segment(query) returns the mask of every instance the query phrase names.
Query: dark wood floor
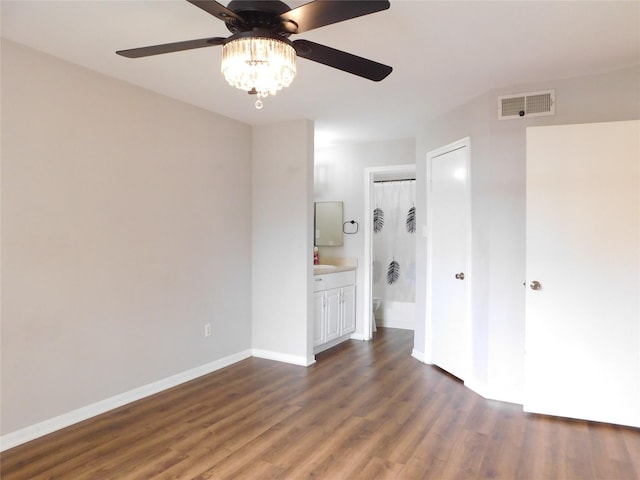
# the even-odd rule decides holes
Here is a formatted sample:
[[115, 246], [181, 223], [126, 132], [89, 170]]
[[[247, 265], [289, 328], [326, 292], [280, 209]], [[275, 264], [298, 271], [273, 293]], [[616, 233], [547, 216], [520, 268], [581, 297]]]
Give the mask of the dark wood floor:
[[350, 341], [318, 356], [318, 364], [305, 368], [259, 359], [250, 359], [178, 387], [2, 453], [1, 480], [24, 479], [272, 479], [464, 479], [604, 479], [619, 480], [640, 478], [640, 429], [525, 414], [520, 406], [485, 400], [436, 367], [427, 366], [410, 357], [413, 332], [381, 328], [374, 342]]

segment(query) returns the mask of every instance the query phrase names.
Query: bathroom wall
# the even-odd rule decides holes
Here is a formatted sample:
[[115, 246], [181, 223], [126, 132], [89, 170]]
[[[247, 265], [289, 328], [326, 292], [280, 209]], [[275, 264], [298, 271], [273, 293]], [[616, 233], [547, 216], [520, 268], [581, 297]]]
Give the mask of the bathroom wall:
[[341, 257], [354, 258], [358, 263], [357, 278], [356, 336], [362, 336], [364, 332], [364, 314], [362, 301], [364, 252], [364, 222], [365, 168], [411, 164], [415, 164], [415, 140], [411, 138], [390, 141], [340, 145], [317, 148], [315, 152], [314, 179], [314, 201], [344, 201], [344, 221], [354, 220], [359, 223], [359, 232], [354, 235], [344, 235], [344, 245], [340, 247], [320, 247], [320, 261], [324, 257]]

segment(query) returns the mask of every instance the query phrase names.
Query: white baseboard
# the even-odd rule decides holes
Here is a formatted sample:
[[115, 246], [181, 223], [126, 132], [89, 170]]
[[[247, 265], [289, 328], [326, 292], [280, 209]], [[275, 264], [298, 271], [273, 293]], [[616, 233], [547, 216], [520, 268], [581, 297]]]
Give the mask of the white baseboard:
[[206, 364], [166, 378], [114, 396], [16, 431], [0, 436], [0, 451], [6, 450], [48, 434], [133, 402], [197, 378], [251, 357], [251, 350], [246, 350]]
[[417, 351], [414, 347], [412, 350], [411, 356], [416, 359], [423, 363], [425, 362], [424, 352]]
[[331, 348], [352, 338], [352, 335], [346, 334], [342, 336], [334, 339], [328, 342], [314, 347], [314, 353], [317, 354], [322, 352]]
[[523, 405], [523, 396], [522, 392], [492, 389], [483, 382], [465, 381], [464, 385], [471, 390], [486, 399], [521, 405]]
[[415, 331], [415, 322], [410, 321], [406, 321], [388, 320], [384, 319], [376, 322], [378, 327], [394, 328], [401, 329], [410, 330]]
[[305, 357], [287, 354], [279, 352], [270, 351], [258, 349], [252, 349], [252, 356], [260, 358], [282, 362], [302, 366], [308, 366], [315, 362], [315, 358], [309, 359]]
[[351, 333], [350, 339], [364, 341], [364, 335], [360, 333], [353, 333], [352, 335]]
[[415, 330], [415, 303], [410, 302], [384, 301], [376, 313], [376, 322], [377, 326], [410, 330]]

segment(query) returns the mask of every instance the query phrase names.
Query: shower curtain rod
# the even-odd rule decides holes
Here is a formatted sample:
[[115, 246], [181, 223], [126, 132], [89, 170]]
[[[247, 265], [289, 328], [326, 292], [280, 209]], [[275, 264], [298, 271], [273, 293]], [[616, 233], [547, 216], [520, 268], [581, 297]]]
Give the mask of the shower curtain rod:
[[417, 179], [413, 178], [407, 178], [403, 179], [399, 179], [383, 180], [374, 180], [374, 183], [380, 183], [399, 182], [414, 181]]

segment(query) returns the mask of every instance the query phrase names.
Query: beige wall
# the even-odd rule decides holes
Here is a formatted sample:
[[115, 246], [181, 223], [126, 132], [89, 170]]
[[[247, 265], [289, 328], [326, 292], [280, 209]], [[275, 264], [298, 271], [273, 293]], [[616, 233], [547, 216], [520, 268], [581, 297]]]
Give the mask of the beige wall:
[[[640, 119], [640, 66], [617, 71], [576, 78], [552, 80], [537, 84], [513, 86], [489, 92], [453, 110], [448, 114], [425, 123], [418, 138], [417, 159], [417, 205], [426, 205], [426, 153], [469, 135], [471, 139], [472, 240], [472, 295], [473, 371], [468, 383], [488, 397], [521, 403], [524, 380], [524, 323], [525, 241], [526, 127], [530, 126]], [[556, 112], [554, 116], [535, 117], [501, 121], [497, 119], [497, 97], [501, 95], [551, 89], [556, 89]], [[426, 241], [418, 242], [417, 264], [423, 266], [417, 270], [417, 292], [426, 291]], [[425, 297], [418, 294], [417, 310], [418, 321], [424, 323]], [[416, 331], [415, 346], [418, 351], [424, 351], [425, 338]], [[426, 220], [418, 208], [418, 229]]]
[[[251, 348], [251, 127], [109, 78], [4, 40], [2, 46], [2, 367], [1, 385], [2, 435], [92, 403]], [[204, 323], [212, 323], [213, 337], [203, 338]]]
[[313, 181], [313, 121], [299, 120], [263, 126], [254, 127], [252, 139], [253, 150], [252, 227], [252, 343], [253, 355], [307, 366], [314, 361], [311, 330], [312, 314], [311, 308], [312, 290], [311, 282], [313, 241], [312, 236], [313, 220], [312, 203]]

